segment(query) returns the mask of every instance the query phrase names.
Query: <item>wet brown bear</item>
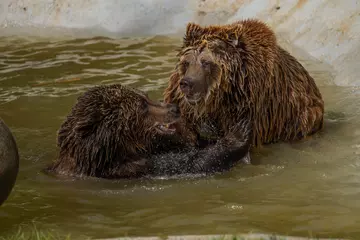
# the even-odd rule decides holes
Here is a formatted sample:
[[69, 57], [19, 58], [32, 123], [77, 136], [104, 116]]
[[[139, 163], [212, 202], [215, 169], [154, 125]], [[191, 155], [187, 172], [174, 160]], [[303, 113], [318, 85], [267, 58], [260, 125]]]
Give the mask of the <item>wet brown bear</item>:
[[[166, 104], [150, 100], [142, 91], [116, 84], [115, 85], [97, 86], [92, 88], [79, 97], [71, 112], [61, 126], [58, 132], [58, 145], [60, 149], [58, 159], [44, 171], [51, 173], [76, 176], [80, 175], [107, 178], [130, 178], [143, 176], [188, 174], [195, 173], [209, 173], [220, 172], [228, 169], [239, 160], [239, 156], [247, 155], [250, 143], [249, 139], [236, 144], [236, 152], [229, 148], [233, 152], [225, 151], [221, 153], [213, 153], [206, 148], [202, 149], [194, 148], [184, 135], [179, 133], [185, 133], [177, 123], [180, 113], [178, 106], [173, 104]], [[248, 126], [243, 122], [243, 132], [247, 132]]]
[[152, 101], [141, 91], [123, 86], [119, 85], [96, 86], [92, 88], [79, 97], [71, 112], [61, 126], [58, 132], [58, 146], [60, 150], [58, 160], [47, 170], [58, 173], [109, 178], [136, 177], [145, 173], [148, 169], [146, 158], [152, 150], [160, 137], [174, 134], [175, 130], [169, 126], [179, 119], [180, 113], [178, 107], [172, 104], [162, 104]]
[[[182, 47], [179, 52], [179, 60], [175, 69], [170, 78], [164, 97], [165, 102], [179, 104], [183, 116], [187, 121], [187, 126], [199, 137], [204, 125], [211, 126], [212, 131], [222, 139], [231, 137], [242, 138], [238, 128], [238, 122], [245, 118], [251, 120], [252, 134], [252, 142], [253, 146], [280, 141], [289, 141], [301, 139], [320, 130], [323, 125], [324, 103], [318, 88], [313, 79], [300, 63], [286, 51], [278, 45], [273, 31], [265, 24], [257, 20], [249, 19], [226, 25], [202, 27], [193, 23], [188, 23]], [[216, 144], [222, 144], [222, 140]]]

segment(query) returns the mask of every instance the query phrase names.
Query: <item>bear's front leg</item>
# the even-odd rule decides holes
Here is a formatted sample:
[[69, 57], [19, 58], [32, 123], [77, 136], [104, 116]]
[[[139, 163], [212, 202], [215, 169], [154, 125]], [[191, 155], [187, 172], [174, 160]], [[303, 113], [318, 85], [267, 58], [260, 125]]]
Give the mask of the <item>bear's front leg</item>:
[[197, 173], [206, 173], [219, 172], [230, 169], [233, 165], [240, 161], [247, 164], [250, 164], [250, 156], [251, 138], [252, 134], [250, 121], [246, 120], [242, 120], [230, 129], [224, 137], [219, 139], [215, 144], [207, 146], [203, 149], [199, 150], [192, 158], [193, 162], [193, 167], [190, 171]]
[[253, 137], [252, 125], [250, 119], [245, 118], [241, 120], [231, 128], [229, 130], [224, 139], [229, 142], [234, 144], [228, 144], [233, 147], [234, 151], [243, 151], [239, 149], [246, 149], [247, 153], [246, 155], [241, 157], [241, 161], [246, 164], [250, 164], [251, 163], [250, 152], [251, 145]]

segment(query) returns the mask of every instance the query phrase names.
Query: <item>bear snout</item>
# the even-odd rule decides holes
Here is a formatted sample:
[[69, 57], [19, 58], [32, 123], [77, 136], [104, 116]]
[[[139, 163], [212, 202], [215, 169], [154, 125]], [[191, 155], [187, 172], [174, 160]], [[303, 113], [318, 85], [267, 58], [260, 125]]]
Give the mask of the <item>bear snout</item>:
[[192, 79], [188, 77], [185, 77], [181, 79], [180, 84], [180, 88], [183, 93], [188, 94], [189, 94], [190, 90], [192, 90], [194, 84]]

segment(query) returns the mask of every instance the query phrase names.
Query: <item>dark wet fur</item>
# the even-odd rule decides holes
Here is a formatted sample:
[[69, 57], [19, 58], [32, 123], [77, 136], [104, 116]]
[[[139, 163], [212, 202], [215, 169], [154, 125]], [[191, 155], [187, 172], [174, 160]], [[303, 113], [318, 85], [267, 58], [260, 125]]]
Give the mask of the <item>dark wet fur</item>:
[[[84, 176], [106, 178], [138, 178], [146, 175], [157, 176], [174, 175], [188, 173], [211, 173], [227, 170], [237, 162], [247, 157], [251, 138], [244, 137], [244, 142], [231, 143], [231, 137], [226, 141], [221, 140], [211, 145], [211, 150], [207, 143], [203, 149], [198, 146], [191, 146], [186, 137], [180, 134], [170, 135], [161, 135], [151, 127], [154, 123], [153, 116], [142, 111], [145, 99], [149, 100], [141, 91], [123, 86], [119, 84], [100, 86], [92, 88], [79, 97], [76, 103], [58, 131], [58, 140], [59, 154], [58, 159], [44, 171], [51, 174], [79, 177]], [[241, 122], [240, 129], [244, 136], [248, 136], [251, 129], [248, 122]]]
[[[67, 175], [80, 175], [109, 178], [138, 177], [146, 172], [148, 167], [146, 158], [153, 153], [156, 144], [162, 136], [153, 128], [156, 118], [144, 109], [150, 106], [148, 98], [141, 91], [118, 84], [113, 85], [97, 86], [92, 88], [79, 97], [76, 103], [58, 131], [58, 137], [59, 157], [52, 165], [47, 168], [47, 171]], [[166, 107], [157, 107], [161, 110], [166, 111]], [[165, 119], [169, 114], [163, 113]]]
[[201, 149], [193, 147], [188, 147], [185, 149], [180, 149], [177, 151], [171, 151], [166, 153], [153, 155], [150, 159], [151, 162], [148, 174], [150, 176], [167, 176], [187, 174], [202, 174], [206, 175], [230, 170], [235, 165], [240, 162], [248, 164], [250, 162], [249, 149], [252, 135], [251, 135], [249, 122], [245, 120], [239, 123], [239, 129], [242, 134], [241, 141], [234, 137], [222, 139], [218, 140], [215, 144], [209, 144]]
[[[237, 124], [240, 119], [246, 118], [251, 120], [253, 132], [252, 145], [255, 147], [280, 141], [289, 142], [303, 139], [323, 129], [324, 102], [321, 94], [314, 80], [298, 60], [278, 45], [274, 32], [263, 22], [253, 19], [249, 19], [224, 25], [214, 25], [203, 27], [194, 23], [188, 23], [182, 46], [177, 54], [179, 58], [176, 66], [170, 77], [168, 85], [164, 93], [164, 102], [179, 104], [184, 120], [193, 131], [195, 135], [201, 132], [201, 125], [210, 120], [216, 119], [217, 128], [222, 131], [217, 137], [222, 137], [229, 132], [229, 127]], [[195, 105], [189, 104], [184, 95], [188, 93], [181, 90], [182, 84], [191, 78], [194, 88], [199, 89], [206, 87], [207, 96], [203, 98]], [[194, 65], [194, 59], [201, 54], [204, 54], [206, 60], [212, 62], [201, 75], [202, 68], [198, 62]], [[191, 67], [188, 62], [192, 62]], [[194, 71], [194, 66], [198, 67]]]

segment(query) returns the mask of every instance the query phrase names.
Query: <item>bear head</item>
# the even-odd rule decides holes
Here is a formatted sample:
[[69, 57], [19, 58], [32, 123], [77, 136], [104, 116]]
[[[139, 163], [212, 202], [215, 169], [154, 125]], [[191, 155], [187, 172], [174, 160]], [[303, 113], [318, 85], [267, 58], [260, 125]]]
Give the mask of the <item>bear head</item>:
[[[178, 54], [179, 60], [165, 96], [165, 100], [168, 98], [183, 98], [188, 106], [206, 106], [207, 104], [214, 107], [214, 101], [224, 98], [223, 94], [232, 93], [237, 101], [243, 100], [249, 102], [259, 91], [260, 81], [271, 74], [273, 68], [277, 45], [275, 35], [264, 23], [254, 20], [246, 20], [241, 22], [220, 26], [216, 26], [202, 27], [194, 23], [188, 23], [182, 46]], [[175, 90], [178, 94], [173, 94]], [[234, 94], [234, 88], [237, 92]]]
[[172, 136], [176, 132], [174, 124], [180, 119], [180, 112], [177, 105], [158, 102], [150, 100], [144, 92], [118, 84], [93, 87], [78, 98], [77, 102], [61, 126], [58, 132], [58, 145], [60, 148], [60, 164], [67, 165], [63, 168], [72, 168], [77, 172], [85, 172], [89, 175], [101, 175], [103, 171], [110, 169], [112, 165], [121, 164], [130, 159], [141, 156], [150, 152], [154, 144], [158, 143], [159, 137], [168, 136]]

